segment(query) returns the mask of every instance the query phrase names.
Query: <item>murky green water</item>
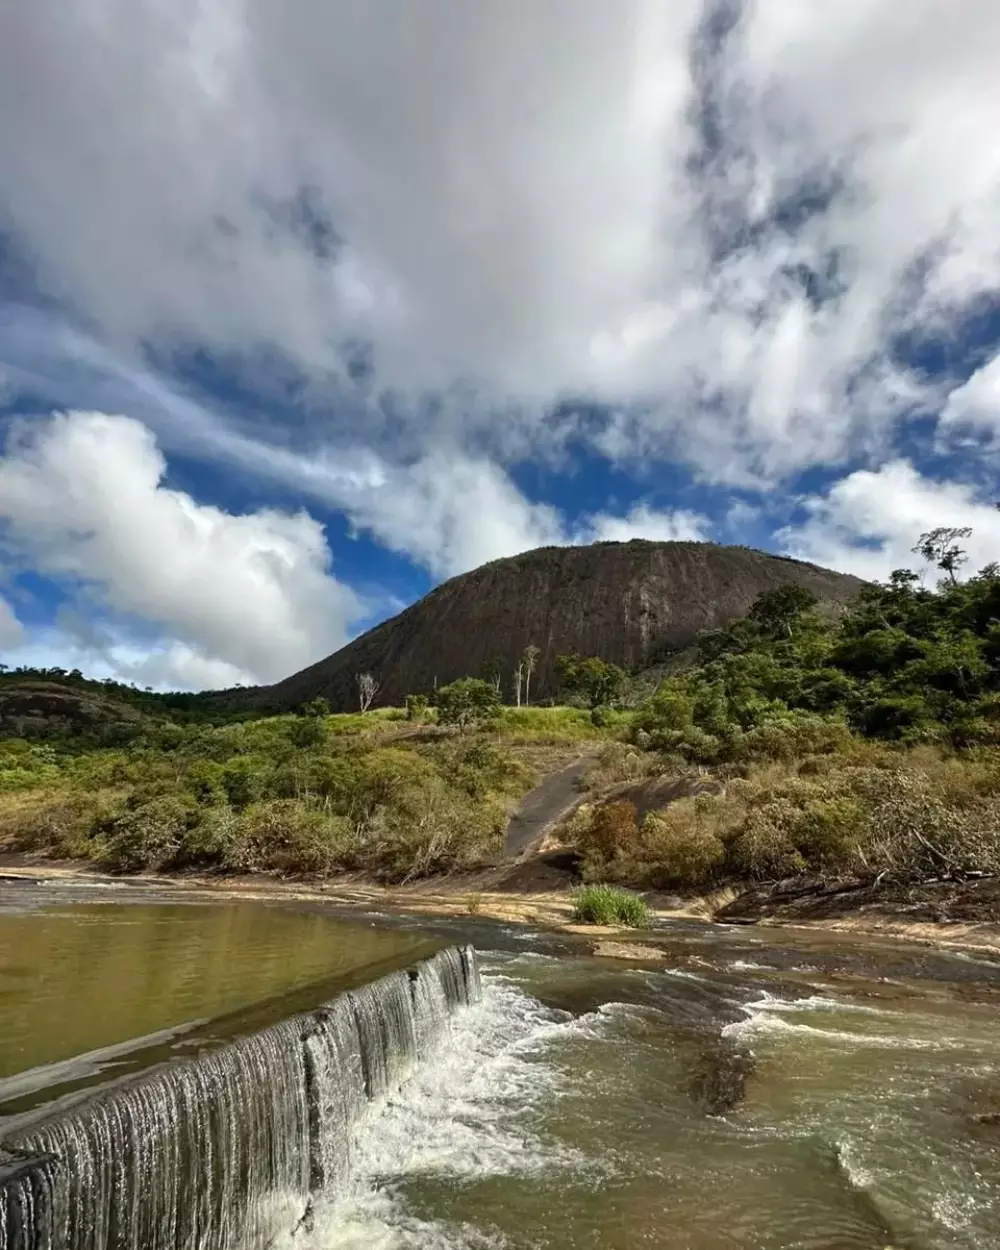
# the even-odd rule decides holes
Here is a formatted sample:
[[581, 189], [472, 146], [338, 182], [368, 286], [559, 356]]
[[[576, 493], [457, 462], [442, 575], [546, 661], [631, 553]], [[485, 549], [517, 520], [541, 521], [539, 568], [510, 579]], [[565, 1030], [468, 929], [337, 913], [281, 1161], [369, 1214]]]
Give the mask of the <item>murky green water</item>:
[[423, 956], [440, 945], [421, 935], [253, 903], [234, 902], [215, 905], [72, 905], [36, 910], [0, 910], [0, 1105], [3, 1101], [4, 1079], [34, 1068], [243, 1011], [318, 983], [327, 986], [353, 974], [367, 980], [393, 965]]

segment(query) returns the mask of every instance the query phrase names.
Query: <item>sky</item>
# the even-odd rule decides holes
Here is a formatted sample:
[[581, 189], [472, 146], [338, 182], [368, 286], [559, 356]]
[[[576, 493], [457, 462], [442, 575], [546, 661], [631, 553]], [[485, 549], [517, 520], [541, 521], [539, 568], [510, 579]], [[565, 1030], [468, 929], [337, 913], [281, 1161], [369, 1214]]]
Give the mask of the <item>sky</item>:
[[844, 0], [831, 4], [766, 0], [74, 0], [38, 0], [0, 7], [0, 661], [59, 665], [163, 689], [273, 682], [327, 654], [450, 576], [538, 545], [643, 538], [745, 543], [875, 579], [914, 562], [915, 539], [934, 525], [970, 526], [969, 569], [1000, 557], [1000, 77], [1000, 5], [988, 0]]

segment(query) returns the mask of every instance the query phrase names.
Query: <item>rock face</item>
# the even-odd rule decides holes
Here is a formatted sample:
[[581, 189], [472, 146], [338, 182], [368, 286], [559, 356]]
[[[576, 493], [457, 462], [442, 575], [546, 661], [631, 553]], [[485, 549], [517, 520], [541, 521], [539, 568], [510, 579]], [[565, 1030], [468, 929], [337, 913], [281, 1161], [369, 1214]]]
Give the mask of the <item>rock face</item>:
[[746, 548], [691, 542], [634, 542], [602, 543], [584, 547], [550, 547], [499, 560], [444, 583], [405, 611], [367, 632], [331, 656], [273, 686], [246, 692], [245, 702], [267, 710], [287, 709], [320, 695], [337, 711], [357, 709], [356, 674], [371, 672], [380, 684], [377, 705], [400, 705], [408, 693], [426, 693], [461, 676], [481, 676], [490, 663], [499, 660], [504, 696], [512, 697], [512, 672], [526, 645], [534, 643], [541, 651], [531, 686], [532, 702], [557, 694], [555, 658], [562, 653], [596, 655], [632, 671], [647, 668], [691, 644], [701, 630], [721, 627], [745, 613], [758, 593], [790, 582], [809, 589], [824, 603], [848, 603], [863, 585], [858, 579], [805, 563]]

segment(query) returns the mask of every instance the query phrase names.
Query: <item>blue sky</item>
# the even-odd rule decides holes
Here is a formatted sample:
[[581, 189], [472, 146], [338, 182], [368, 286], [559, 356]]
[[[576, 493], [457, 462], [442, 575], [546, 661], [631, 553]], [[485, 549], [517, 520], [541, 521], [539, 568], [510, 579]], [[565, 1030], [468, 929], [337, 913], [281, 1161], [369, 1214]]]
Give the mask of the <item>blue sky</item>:
[[0, 656], [6, 663], [58, 663], [166, 688], [273, 681], [326, 654], [452, 574], [537, 545], [649, 537], [743, 542], [877, 578], [906, 563], [918, 533], [936, 524], [971, 525], [971, 564], [1000, 557], [1000, 154], [995, 139], [1000, 9], [990, 0], [963, 0], [960, 19], [942, 25], [935, 0], [844, 0], [835, 7], [766, 0], [423, 1], [418, 9], [383, 0], [79, 0], [38, 0], [0, 15]]

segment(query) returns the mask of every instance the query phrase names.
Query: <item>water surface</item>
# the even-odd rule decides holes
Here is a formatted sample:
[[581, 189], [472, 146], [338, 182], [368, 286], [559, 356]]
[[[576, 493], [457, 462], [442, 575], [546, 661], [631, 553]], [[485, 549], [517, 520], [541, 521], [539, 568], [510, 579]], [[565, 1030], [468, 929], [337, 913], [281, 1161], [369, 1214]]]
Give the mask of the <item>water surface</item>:
[[792, 937], [704, 929], [678, 941], [666, 967], [496, 952], [483, 957], [485, 1004], [454, 1024], [450, 1043], [369, 1126], [359, 1146], [355, 1191], [328, 1208], [309, 1249], [486, 1247], [720, 1250], [996, 1250], [1000, 1245], [1000, 968], [992, 959], [956, 958], [898, 944], [851, 944]]
[[324, 990], [349, 976], [366, 981], [392, 965], [427, 954], [440, 944], [424, 935], [251, 902], [213, 904], [81, 904], [0, 912], [0, 1104], [5, 1080], [19, 1073], [237, 1013], [315, 985]]

